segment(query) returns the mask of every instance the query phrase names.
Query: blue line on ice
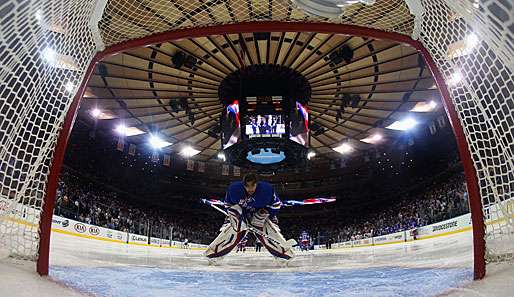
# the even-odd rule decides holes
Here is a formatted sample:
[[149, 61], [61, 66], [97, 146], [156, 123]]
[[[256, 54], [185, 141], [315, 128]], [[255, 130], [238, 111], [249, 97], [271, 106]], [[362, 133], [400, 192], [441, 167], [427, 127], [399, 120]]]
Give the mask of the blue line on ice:
[[451, 288], [463, 286], [472, 280], [472, 268], [403, 268], [395, 267], [354, 269], [314, 272], [276, 272], [192, 271], [133, 266], [115, 267], [76, 267], [52, 266], [49, 274], [52, 278], [80, 291], [96, 296], [130, 297], [143, 296], [199, 296], [221, 296], [225, 297], [238, 296], [278, 297], [283, 296], [422, 296], [434, 296], [442, 293]]

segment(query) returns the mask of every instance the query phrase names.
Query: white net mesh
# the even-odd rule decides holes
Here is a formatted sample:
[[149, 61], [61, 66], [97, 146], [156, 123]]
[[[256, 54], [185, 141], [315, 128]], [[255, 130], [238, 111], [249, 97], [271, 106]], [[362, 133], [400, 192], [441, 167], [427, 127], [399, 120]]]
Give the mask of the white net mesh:
[[[114, 0], [107, 2], [98, 26], [103, 43], [107, 46], [161, 32], [185, 28], [254, 21], [323, 22], [352, 24], [419, 37], [444, 75], [465, 132], [478, 176], [487, 227], [487, 243], [490, 259], [504, 258], [511, 259], [514, 246], [512, 198], [514, 194], [513, 157], [514, 142], [513, 63], [513, 18], [512, 4], [508, 1], [431, 0], [411, 1], [389, 0], [377, 0], [374, 5], [355, 4], [347, 8], [341, 17], [331, 19], [307, 15], [290, 1], [284, 0]], [[37, 257], [38, 230], [37, 226], [49, 168], [58, 133], [75, 92], [87, 66], [95, 53], [94, 14], [95, 7], [104, 7], [91, 0], [58, 0], [36, 1], [7, 0], [0, 4], [0, 99], [0, 136], [2, 140], [0, 150], [0, 244], [9, 248], [12, 253], [30, 258]], [[409, 8], [418, 16], [415, 22]]]
[[412, 31], [413, 19], [406, 4], [403, 0], [387, 0], [379, 1], [374, 5], [357, 4], [347, 8], [340, 18], [332, 19], [310, 16], [306, 14], [291, 1], [285, 0], [228, 0], [224, 1], [216, 0], [206, 1], [202, 0], [190, 1], [186, 0], [166, 1], [135, 0], [121, 1], [108, 1], [104, 15], [99, 25], [106, 45], [116, 44], [122, 41], [143, 37], [151, 34], [184, 28], [253, 21], [318, 22], [322, 21], [357, 25], [375, 28], [388, 31], [393, 31], [409, 35]]
[[91, 60], [96, 50], [88, 27], [93, 4], [79, 1], [4, 1], [0, 5], [0, 133], [1, 142], [0, 151], [0, 244], [12, 254], [20, 257], [33, 259], [37, 257], [39, 238], [39, 219], [46, 188], [46, 182], [58, 134], [76, 89], [82, 78], [83, 72]]
[[[513, 258], [514, 246], [514, 174], [514, 142], [513, 138], [514, 132], [514, 92], [513, 61], [514, 53], [512, 28], [514, 24], [513, 7], [505, 1], [483, 1], [477, 2], [450, 0], [446, 1], [423, 1], [425, 13], [422, 18], [420, 39], [436, 62], [438, 67], [444, 76], [465, 132], [479, 180], [480, 193], [486, 222], [486, 247], [489, 260], [500, 258]], [[459, 42], [463, 42], [459, 54], [456, 49]]]

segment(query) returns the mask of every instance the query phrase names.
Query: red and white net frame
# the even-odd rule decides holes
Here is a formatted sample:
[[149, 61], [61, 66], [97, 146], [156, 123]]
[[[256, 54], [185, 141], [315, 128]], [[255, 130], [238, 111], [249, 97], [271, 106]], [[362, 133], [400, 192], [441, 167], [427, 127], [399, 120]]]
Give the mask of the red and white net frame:
[[[12, 256], [37, 261], [37, 271], [43, 275], [48, 274], [50, 230], [58, 179], [68, 138], [88, 81], [98, 61], [127, 49], [183, 38], [251, 32], [314, 32], [342, 34], [393, 40], [411, 45], [423, 56], [441, 93], [445, 109], [454, 131], [465, 172], [471, 208], [473, 226], [475, 279], [485, 276], [485, 263], [514, 259], [514, 154], [514, 82], [513, 7], [505, 0], [435, 0], [377, 0], [373, 5], [355, 4], [346, 8], [342, 15], [332, 18], [310, 16], [289, 0], [174, 0], [97, 0], [7, 0], [0, 5], [0, 248], [7, 249]], [[470, 35], [476, 44], [470, 52], [458, 44], [469, 42]]]

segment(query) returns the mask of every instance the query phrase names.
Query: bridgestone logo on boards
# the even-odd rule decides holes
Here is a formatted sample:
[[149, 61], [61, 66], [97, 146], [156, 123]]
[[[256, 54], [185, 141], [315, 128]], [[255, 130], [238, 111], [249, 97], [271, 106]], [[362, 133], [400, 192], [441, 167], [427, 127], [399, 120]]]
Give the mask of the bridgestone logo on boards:
[[448, 229], [453, 227], [457, 227], [457, 221], [453, 221], [451, 222], [440, 225], [434, 226], [433, 227], [432, 233], [433, 232], [441, 230]]

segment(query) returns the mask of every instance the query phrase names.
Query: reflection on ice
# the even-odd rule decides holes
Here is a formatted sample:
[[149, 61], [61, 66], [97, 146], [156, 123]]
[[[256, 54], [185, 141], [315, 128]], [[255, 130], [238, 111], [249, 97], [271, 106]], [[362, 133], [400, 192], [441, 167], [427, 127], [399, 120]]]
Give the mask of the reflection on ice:
[[202, 251], [164, 248], [153, 248], [98, 241], [57, 234], [52, 235], [51, 277], [85, 293], [97, 296], [302, 296], [433, 296], [470, 282], [472, 278], [472, 246], [471, 231], [451, 236], [400, 244], [371, 247], [308, 252], [302, 252], [285, 267], [279, 264], [265, 252], [227, 255], [218, 265], [212, 265], [201, 255]]
[[189, 271], [137, 266], [127, 267], [70, 267], [54, 266], [51, 270], [52, 277], [84, 292], [98, 296], [125, 296], [129, 297], [144, 296], [225, 296], [363, 296], [433, 296], [445, 292], [448, 288], [462, 285], [472, 279], [472, 270], [468, 268], [445, 268], [439, 269], [386, 267], [313, 272], [248, 272], [226, 271]]

